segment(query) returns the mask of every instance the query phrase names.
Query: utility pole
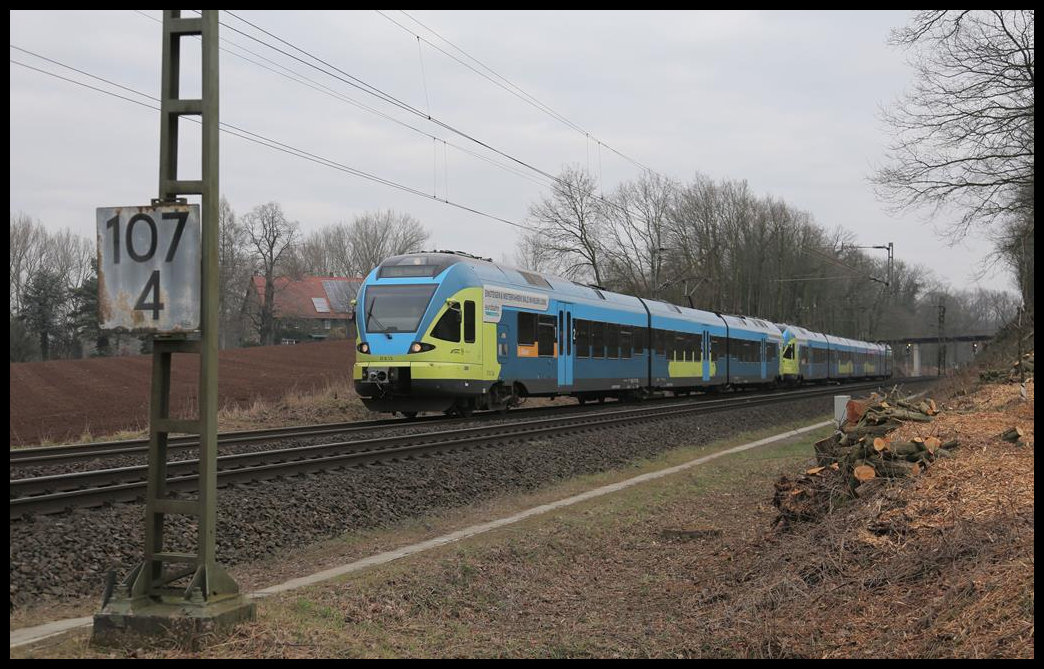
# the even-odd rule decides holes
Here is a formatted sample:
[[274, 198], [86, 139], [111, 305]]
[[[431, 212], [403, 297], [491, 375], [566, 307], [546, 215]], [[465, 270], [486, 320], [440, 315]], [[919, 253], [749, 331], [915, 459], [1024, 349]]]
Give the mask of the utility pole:
[[[181, 18], [181, 10], [163, 10], [159, 196], [123, 223], [124, 211], [104, 220], [99, 210], [99, 233], [126, 228], [126, 254], [115, 256], [113, 266], [126, 276], [128, 261], [153, 259], [158, 234], [176, 224], [168, 255], [173, 258], [193, 209], [202, 212], [202, 231], [193, 244], [180, 244], [187, 257], [191, 253], [198, 288], [193, 288], [198, 309], [164, 328], [162, 318], [174, 311], [175, 301], [168, 292], [186, 284], [180, 274], [164, 274], [169, 270], [145, 268], [149, 277], [130, 315], [139, 320], [152, 318], [154, 341], [143, 559], [122, 582], [105, 594], [101, 611], [94, 616], [93, 642], [103, 646], [136, 643], [135, 638], [167, 636], [195, 647], [202, 636], [254, 617], [256, 609], [216, 560], [218, 331], [218, 134], [218, 10], [202, 10], [200, 18]], [[168, 435], [173, 432], [200, 435], [197, 496], [191, 499], [170, 497], [167, 487]], [[194, 420], [170, 417], [172, 357], [175, 353], [199, 355], [198, 415]], [[185, 115], [200, 116], [202, 128], [202, 172], [200, 180], [178, 179], [179, 119]], [[180, 97], [182, 38], [200, 36], [202, 96], [198, 100]], [[189, 517], [197, 529], [195, 550], [174, 550], [166, 529], [170, 517]], [[201, 206], [188, 205], [184, 195], [200, 195]], [[132, 232], [152, 235], [149, 243], [136, 242]]]
[[945, 345], [943, 341], [944, 333], [945, 313], [946, 309], [941, 297], [938, 307], [938, 351], [937, 355], [938, 375], [940, 376], [944, 375], [946, 360], [946, 352]]

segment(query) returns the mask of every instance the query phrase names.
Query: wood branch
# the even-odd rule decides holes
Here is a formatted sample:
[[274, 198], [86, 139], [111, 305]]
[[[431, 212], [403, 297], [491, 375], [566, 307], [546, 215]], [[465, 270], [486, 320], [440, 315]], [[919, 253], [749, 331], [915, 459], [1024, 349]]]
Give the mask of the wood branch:
[[896, 459], [902, 459], [912, 455], [916, 455], [925, 452], [924, 445], [914, 442], [891, 443], [889, 450], [889, 454]]
[[999, 438], [1005, 441], [1015, 443], [1020, 441], [1024, 435], [1023, 430], [1017, 426], [1013, 426], [999, 435]]
[[931, 417], [923, 413], [907, 410], [899, 410], [897, 409], [892, 411], [891, 416], [899, 420], [902, 420], [918, 422], [931, 422]]
[[889, 419], [878, 425], [866, 424], [846, 427], [845, 432], [848, 435], [855, 435], [856, 437], [865, 436], [882, 436], [902, 425], [899, 421]]
[[878, 462], [874, 463], [874, 469], [878, 475], [890, 478], [915, 477], [920, 473], [922, 467], [917, 463], [912, 463], [900, 460], [883, 460]]
[[857, 497], [864, 497], [881, 487], [887, 480], [883, 478], [876, 477], [865, 481], [855, 487], [854, 491]]

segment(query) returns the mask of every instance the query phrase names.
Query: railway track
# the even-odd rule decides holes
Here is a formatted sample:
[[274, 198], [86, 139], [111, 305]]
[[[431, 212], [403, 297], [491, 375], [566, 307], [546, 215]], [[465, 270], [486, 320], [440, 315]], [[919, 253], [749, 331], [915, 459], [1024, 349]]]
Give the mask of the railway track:
[[[572, 432], [599, 430], [645, 421], [747, 407], [752, 408], [769, 404], [876, 388], [881, 383], [860, 383], [810, 388], [787, 392], [757, 395], [744, 393], [683, 402], [674, 401], [650, 405], [633, 405], [543, 418], [535, 417], [504, 424], [439, 430], [447, 423], [438, 419], [406, 422], [401, 420], [375, 421], [361, 429], [373, 429], [382, 425], [422, 425], [435, 422], [434, 430], [417, 433], [218, 456], [218, 486], [256, 482], [276, 478], [432, 455], [436, 453], [489, 447], [529, 439], [555, 436]], [[146, 465], [10, 480], [10, 518], [14, 520], [29, 515], [54, 513], [140, 499], [146, 492]], [[167, 462], [165, 475], [167, 492], [189, 493], [197, 490], [198, 460]], [[250, 439], [258, 440], [257, 432]]]

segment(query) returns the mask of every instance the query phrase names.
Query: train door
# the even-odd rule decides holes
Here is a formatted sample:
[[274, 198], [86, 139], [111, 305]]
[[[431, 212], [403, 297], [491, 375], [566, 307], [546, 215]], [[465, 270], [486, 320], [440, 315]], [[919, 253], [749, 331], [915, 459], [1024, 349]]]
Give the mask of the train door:
[[558, 384], [560, 388], [570, 388], [574, 382], [574, 362], [575, 358], [572, 315], [571, 310], [571, 304], [559, 303], [558, 308], [558, 333], [557, 346], [558, 368]]
[[711, 379], [710, 342], [710, 337], [709, 330], [705, 329], [702, 331], [701, 344], [701, 364], [702, 380], [708, 383]]

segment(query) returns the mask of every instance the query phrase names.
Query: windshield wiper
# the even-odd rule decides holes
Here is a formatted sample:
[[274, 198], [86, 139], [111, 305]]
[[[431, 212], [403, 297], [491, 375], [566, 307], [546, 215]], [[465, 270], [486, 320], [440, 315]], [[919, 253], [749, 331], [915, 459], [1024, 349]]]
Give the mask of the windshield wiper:
[[369, 323], [372, 318], [374, 324], [378, 326], [380, 330], [388, 339], [392, 339], [391, 335], [388, 328], [382, 324], [380, 320], [372, 315], [373, 309], [377, 300], [376, 296], [371, 302], [366, 314], [367, 326], [367, 330], [369, 330]]

